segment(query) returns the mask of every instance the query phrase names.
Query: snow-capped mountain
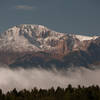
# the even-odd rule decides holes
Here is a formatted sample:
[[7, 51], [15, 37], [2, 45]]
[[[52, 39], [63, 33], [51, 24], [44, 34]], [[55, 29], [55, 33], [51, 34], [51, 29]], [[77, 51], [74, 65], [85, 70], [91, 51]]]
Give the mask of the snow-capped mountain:
[[[91, 52], [88, 50], [92, 50], [93, 54], [95, 52], [95, 54], [99, 49], [99, 36], [85, 36], [72, 34], [55, 32], [55, 31], [48, 29], [48, 28], [41, 25], [34, 25], [24, 24], [16, 26], [15, 26], [0, 34], [0, 62], [13, 65], [20, 63], [23, 63], [27, 62], [27, 64], [33, 64], [41, 65], [40, 62], [44, 63], [48, 65], [48, 64], [52, 59], [57, 60], [61, 60], [55, 63], [61, 62], [65, 67], [65, 63], [67, 64], [71, 61], [68, 61], [71, 57], [72, 61], [72, 62], [77, 63], [77, 61], [76, 59], [81, 59], [80, 56], [82, 57], [85, 56], [86, 58], [83, 59], [89, 59], [91, 58], [87, 58], [87, 56], [91, 55]], [[93, 47], [94, 46], [96, 47], [97, 51], [95, 51], [94, 52], [92, 47]], [[76, 57], [74, 60], [74, 56], [76, 56]], [[37, 61], [41, 61], [37, 63], [36, 63]], [[83, 52], [85, 53], [87, 54], [83, 54]], [[68, 58], [65, 57], [69, 57], [70, 58]], [[94, 45], [92, 46], [90, 45]], [[37, 58], [38, 56], [38, 60]], [[79, 65], [81, 65], [80, 63]], [[77, 57], [78, 56], [80, 57]], [[92, 62], [91, 63], [92, 65]]]
[[36, 51], [50, 50], [55, 49], [53, 45], [52, 47], [53, 43], [54, 42], [60, 40], [61, 40], [62, 37], [64, 37], [64, 34], [59, 33], [51, 30], [41, 25], [18, 25], [20, 26], [15, 26], [9, 29], [3, 33], [1, 34], [0, 39], [0, 44], [1, 42], [0, 48], [3, 49], [1, 48], [5, 49], [3, 48], [8, 49], [12, 49], [14, 51], [34, 51], [38, 52]]
[[1, 49], [5, 49], [10, 50], [8, 49], [15, 51], [36, 51], [34, 52], [40, 51], [51, 50], [55, 50], [59, 44], [59, 42], [63, 41], [68, 39], [73, 40], [77, 39], [81, 41], [88, 40], [92, 40], [93, 38], [93, 40], [97, 38], [97, 36], [93, 37], [86, 36], [76, 35], [70, 35], [62, 33], [59, 33], [51, 30], [46, 27], [45, 27], [41, 25], [29, 25], [25, 24], [23, 25], [15, 26], [9, 29], [3, 33], [1, 34], [0, 39], [0, 47]]

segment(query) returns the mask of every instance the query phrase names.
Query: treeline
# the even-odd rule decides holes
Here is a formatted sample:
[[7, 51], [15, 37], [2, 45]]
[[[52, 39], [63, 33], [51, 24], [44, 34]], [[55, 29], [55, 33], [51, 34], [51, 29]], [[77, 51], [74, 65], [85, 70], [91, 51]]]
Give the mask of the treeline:
[[98, 86], [83, 87], [79, 86], [77, 88], [73, 88], [70, 84], [68, 87], [64, 89], [64, 88], [57, 87], [59, 88], [55, 89], [53, 87], [49, 89], [39, 89], [39, 90], [36, 88], [35, 88], [30, 91], [25, 89], [20, 91], [15, 90], [17, 89], [12, 89], [14, 90], [7, 92], [8, 93], [4, 94], [1, 89], [0, 92], [0, 100], [100, 100], [100, 87]]

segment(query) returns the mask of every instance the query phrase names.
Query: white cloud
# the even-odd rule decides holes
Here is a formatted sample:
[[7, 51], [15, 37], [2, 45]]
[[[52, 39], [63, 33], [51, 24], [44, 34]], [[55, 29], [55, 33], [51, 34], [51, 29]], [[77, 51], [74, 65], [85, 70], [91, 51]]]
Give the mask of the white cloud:
[[17, 5], [15, 8], [19, 10], [35, 10], [37, 8], [35, 6], [25, 5]]
[[41, 88], [45, 88], [47, 89], [52, 87], [52, 86], [56, 88], [58, 86], [66, 88], [68, 84], [72, 84], [73, 86], [77, 87], [78, 84], [79, 86], [79, 84], [83, 86], [83, 85], [87, 86], [91, 85], [95, 84], [93, 85], [99, 85], [100, 87], [100, 77], [99, 79], [100, 73], [100, 69], [88, 70], [90, 69], [82, 68], [70, 68], [66, 70], [61, 70], [59, 71], [55, 69], [49, 70], [35, 68], [29, 69], [25, 69], [19, 68], [21, 69], [15, 69], [13, 70], [9, 68], [3, 68], [5, 67], [1, 68], [0, 69], [0, 88], [3, 89], [4, 92], [6, 92], [13, 89], [13, 88], [17, 88], [17, 90], [20, 90], [25, 88], [30, 90], [31, 89], [34, 87]]

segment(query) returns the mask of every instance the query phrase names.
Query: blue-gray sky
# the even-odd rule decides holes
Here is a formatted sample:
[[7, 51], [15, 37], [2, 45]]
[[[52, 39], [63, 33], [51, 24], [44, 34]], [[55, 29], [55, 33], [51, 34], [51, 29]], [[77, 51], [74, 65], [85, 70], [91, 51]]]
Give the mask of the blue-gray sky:
[[40, 24], [45, 26], [56, 31], [63, 32], [84, 32], [82, 33], [93, 32], [100, 33], [100, 0], [0, 0], [0, 31], [6, 30], [6, 29], [15, 25], [24, 24]]

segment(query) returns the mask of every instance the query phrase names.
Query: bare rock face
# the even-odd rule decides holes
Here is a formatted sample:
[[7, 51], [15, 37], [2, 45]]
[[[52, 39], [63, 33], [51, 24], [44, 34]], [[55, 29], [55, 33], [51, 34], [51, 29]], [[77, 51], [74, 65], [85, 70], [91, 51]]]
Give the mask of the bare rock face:
[[98, 36], [93, 36], [93, 37], [78, 35], [72, 34], [68, 34], [56, 32], [45, 27], [41, 25], [31, 25], [23, 24], [25, 25], [21, 25], [15, 26], [0, 34], [0, 62], [6, 64], [10, 66], [44, 66], [42, 67], [50, 66], [54, 65], [58, 67], [64, 67], [72, 65], [81, 66], [88, 66], [89, 64], [93, 64], [100, 61], [100, 37]]

